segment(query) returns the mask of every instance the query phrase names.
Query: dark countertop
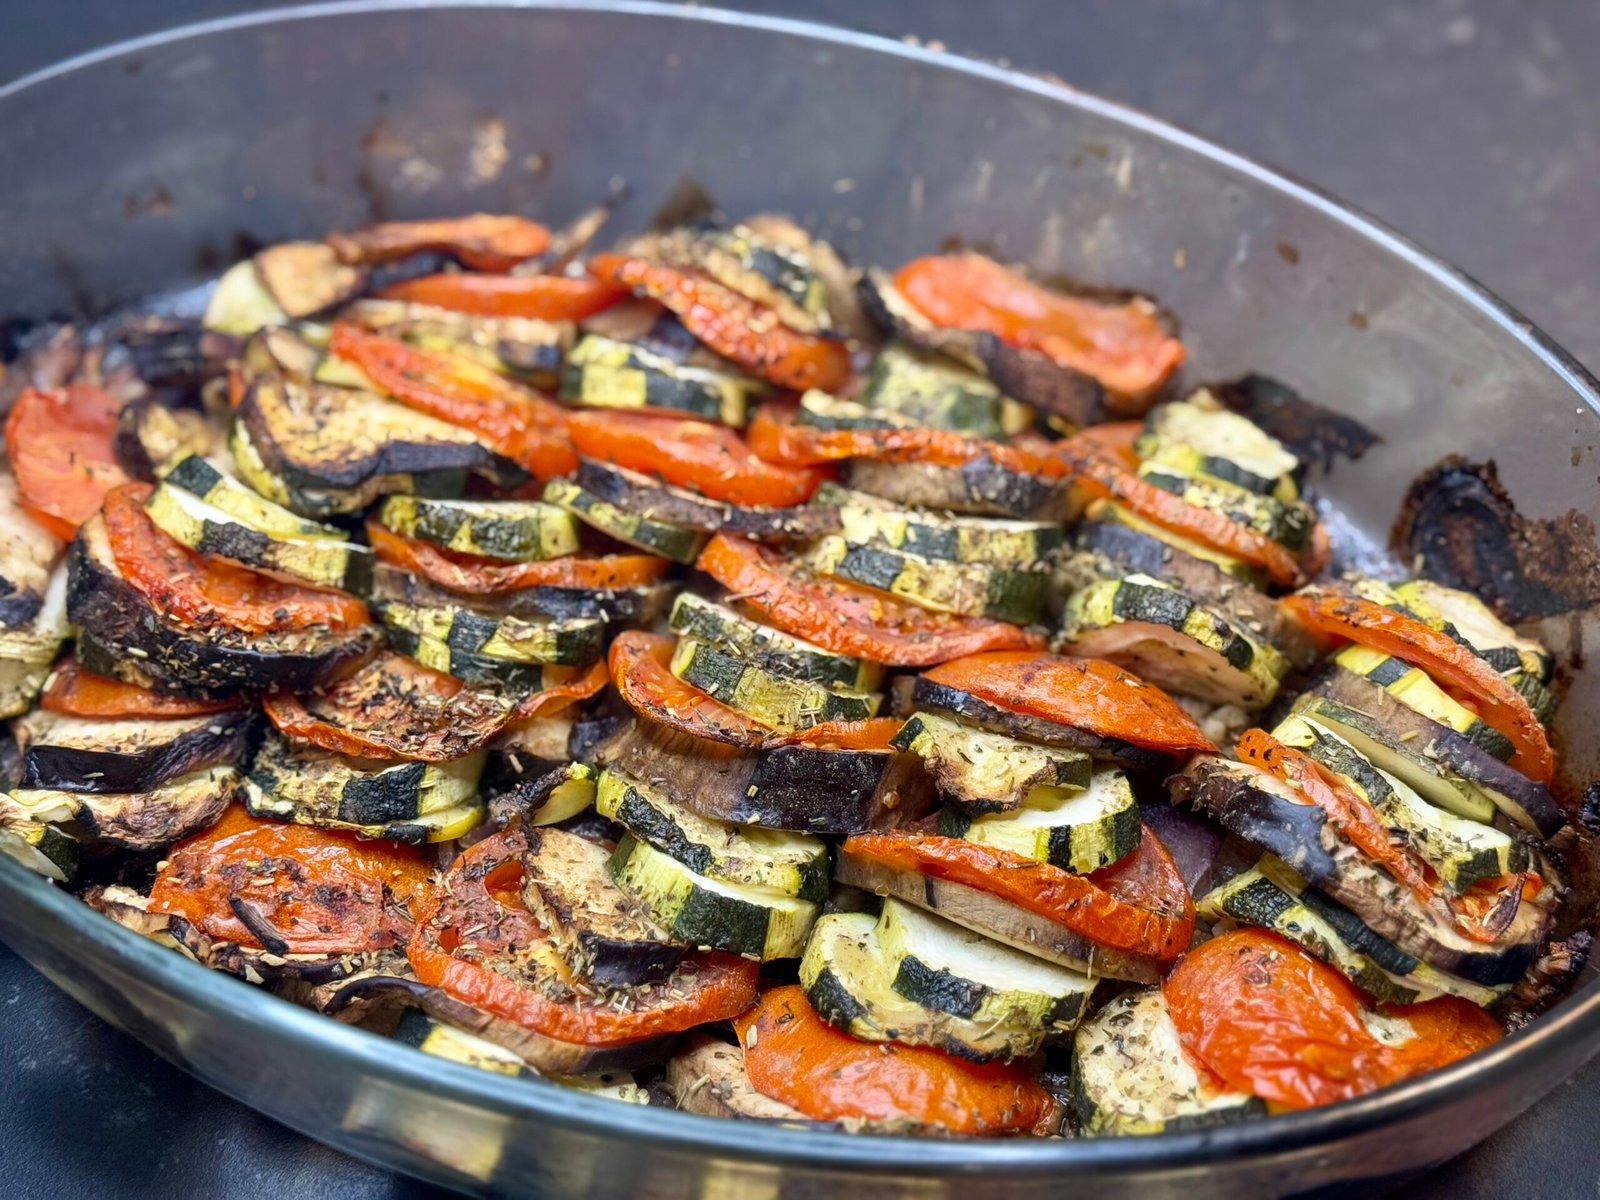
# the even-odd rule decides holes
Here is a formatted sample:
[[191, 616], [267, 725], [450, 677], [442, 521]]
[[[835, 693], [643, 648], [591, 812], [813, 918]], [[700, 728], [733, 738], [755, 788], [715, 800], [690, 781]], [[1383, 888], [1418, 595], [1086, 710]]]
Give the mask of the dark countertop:
[[[1495, 289], [1593, 368], [1600, 368], [1600, 108], [1600, 81], [1586, 52], [1600, 44], [1600, 6], [1487, 0], [1348, 0], [1338, 5], [1248, 0], [1017, 0], [981, 5], [964, 1], [746, 0], [729, 6], [830, 21], [894, 35], [914, 32], [926, 41], [1053, 72], [1082, 88], [1145, 108], [1244, 153], [1270, 161], [1377, 215]], [[13, 1049], [0, 1079], [0, 1149], [8, 1195], [84, 1199], [203, 1195], [374, 1198], [432, 1196], [432, 1189], [364, 1166], [297, 1136], [186, 1077], [55, 991], [6, 949], [0, 947], [0, 1038]], [[1600, 1071], [1590, 1070], [1482, 1146], [1405, 1189], [1413, 1199], [1596, 1195], [1600, 1177], [1591, 1123], [1600, 1103]], [[160, 6], [84, 0], [67, 5], [17, 0], [0, 7], [0, 81], [101, 44], [186, 21], [270, 6], [238, 0], [165, 0]]]

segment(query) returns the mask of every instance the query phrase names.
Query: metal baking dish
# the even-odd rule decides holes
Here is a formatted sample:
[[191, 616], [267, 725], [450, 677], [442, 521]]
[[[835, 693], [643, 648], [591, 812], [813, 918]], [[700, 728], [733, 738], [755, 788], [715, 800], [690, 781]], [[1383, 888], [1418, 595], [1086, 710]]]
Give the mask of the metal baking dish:
[[[1579, 366], [1481, 288], [1374, 223], [1303, 186], [1153, 120], [1047, 80], [898, 43], [791, 22], [647, 4], [420, 7], [356, 2], [207, 24], [98, 52], [0, 90], [0, 319], [90, 312], [198, 282], [234, 256], [242, 240], [312, 235], [379, 217], [512, 209], [561, 220], [597, 199], [620, 174], [633, 189], [618, 225], [640, 226], [674, 189], [703, 188], [733, 215], [777, 207], [813, 221], [856, 259], [892, 264], [956, 237], [1079, 279], [1154, 292], [1184, 320], [1192, 380], [1263, 371], [1368, 424], [1385, 440], [1357, 463], [1341, 463], [1319, 485], [1360, 534], [1380, 545], [1408, 479], [1450, 452], [1492, 459], [1524, 514], [1600, 513], [1592, 445], [1600, 442], [1600, 391]], [[1522, 1111], [1600, 1049], [1600, 991], [1590, 982], [1535, 1024], [1462, 1065], [1348, 1104], [1204, 1132], [1124, 1140], [976, 1142], [857, 1137], [640, 1109], [432, 1060], [299, 1009], [139, 939], [0, 859], [0, 936], [74, 998], [212, 1085], [311, 1136], [379, 1164], [473, 1191], [561, 1195], [820, 1195], [867, 1187], [877, 1196], [1024, 1196], [1092, 1185], [1098, 1195], [1248, 1196], [1403, 1174], [1462, 1151]], [[1596, 776], [1600, 667], [1575, 679], [1557, 731], [1570, 779]]]

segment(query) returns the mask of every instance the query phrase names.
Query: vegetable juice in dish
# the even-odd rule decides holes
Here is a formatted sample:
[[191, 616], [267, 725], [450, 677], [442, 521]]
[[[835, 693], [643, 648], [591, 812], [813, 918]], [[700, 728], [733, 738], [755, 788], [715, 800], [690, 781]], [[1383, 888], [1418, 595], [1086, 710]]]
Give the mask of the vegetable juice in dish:
[[[1570, 817], [1550, 791], [1553, 657], [1475, 597], [1427, 580], [1352, 576], [1331, 559], [1299, 454], [1206, 388], [1179, 388], [1184, 343], [1154, 300], [1072, 294], [971, 251], [856, 272], [784, 217], [681, 227], [594, 248], [595, 214], [557, 232], [519, 213], [384, 224], [267, 248], [222, 276], [201, 322], [114, 322], [95, 334], [128, 353], [89, 359], [63, 386], [23, 387], [7, 416], [0, 575], [0, 705], [8, 722], [0, 848], [127, 927], [302, 1004], [522, 1085], [527, 1077], [698, 1113], [944, 1136], [1130, 1135], [1229, 1122], [1346, 1099], [1444, 1065], [1493, 1042], [1547, 993], [1563, 879], [1546, 845]], [[1206, 822], [1230, 836], [1214, 863], [1175, 857], [1146, 815], [1169, 804], [1162, 821]]]

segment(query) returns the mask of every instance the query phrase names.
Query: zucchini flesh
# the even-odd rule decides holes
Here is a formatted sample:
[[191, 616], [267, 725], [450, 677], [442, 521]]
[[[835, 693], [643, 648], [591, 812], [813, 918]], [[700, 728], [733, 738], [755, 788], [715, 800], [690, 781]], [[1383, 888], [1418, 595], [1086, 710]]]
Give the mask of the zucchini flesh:
[[572, 514], [555, 505], [534, 501], [435, 500], [417, 496], [401, 495], [387, 497], [377, 513], [380, 524], [400, 535], [425, 541], [451, 551], [514, 562], [549, 560], [576, 552], [579, 548], [578, 523]]
[[1251, 492], [1243, 488], [1209, 479], [1166, 465], [1145, 460], [1138, 468], [1138, 475], [1147, 482], [1179, 496], [1188, 503], [1215, 513], [1266, 536], [1297, 555], [1307, 547], [1316, 519], [1314, 511], [1302, 501], [1286, 502]]
[[678, 596], [669, 615], [669, 626], [675, 633], [713, 644], [773, 674], [830, 687], [869, 692], [877, 686], [883, 672], [880, 665], [861, 659], [842, 655], [753, 620], [730, 608], [686, 591]]
[[799, 957], [820, 910], [816, 902], [712, 879], [698, 874], [678, 860], [629, 834], [621, 840], [608, 865], [614, 882], [647, 904], [655, 921], [678, 940], [691, 945], [723, 950], [762, 961]]
[[775, 674], [711, 644], [684, 636], [677, 643], [669, 666], [674, 675], [764, 725], [780, 731], [803, 730], [826, 721], [863, 721], [875, 715], [882, 703], [882, 694], [833, 688]]
[[916, 428], [918, 423], [912, 418], [890, 410], [872, 408], [858, 401], [842, 398], [817, 389], [808, 389], [801, 397], [795, 416], [796, 423], [823, 429], [867, 429]]
[[698, 530], [626, 511], [582, 489], [569, 479], [551, 480], [544, 489], [543, 497], [545, 501], [565, 509], [584, 522], [619, 541], [679, 563], [691, 563], [697, 558], [707, 539], [705, 534]]
[[428, 608], [388, 600], [375, 606], [385, 626], [438, 641], [454, 651], [523, 663], [580, 666], [594, 662], [603, 651], [606, 622], [599, 617], [576, 617], [564, 619], [488, 615], [460, 606]]
[[1425, 671], [1378, 651], [1354, 644], [1342, 648], [1334, 657], [1335, 663], [1383, 688], [1403, 704], [1433, 721], [1455, 731], [1502, 762], [1509, 759], [1514, 751], [1508, 738], [1485, 724], [1471, 711], [1444, 692]]
[[253, 260], [245, 259], [228, 269], [218, 281], [209, 300], [202, 322], [204, 328], [227, 334], [247, 336], [262, 328], [286, 324], [290, 318], [262, 283]]
[[841, 535], [828, 535], [818, 540], [806, 560], [818, 572], [888, 592], [932, 610], [1000, 620], [1025, 625], [1036, 622], [1043, 614], [1048, 581], [1047, 573], [991, 567], [985, 564], [942, 561], [880, 546], [853, 544]]
[[1265, 1105], [1250, 1093], [1215, 1090], [1202, 1081], [1183, 1051], [1177, 1030], [1159, 989], [1128, 992], [1110, 1002], [1077, 1030], [1070, 1088], [1082, 1133], [1094, 1135], [1138, 1135], [1207, 1127], [1265, 1114]]
[[1035, 788], [1021, 807], [1014, 810], [971, 817], [952, 807], [942, 813], [939, 833], [987, 844], [1078, 873], [1088, 873], [1118, 861], [1137, 848], [1142, 836], [1142, 826], [1134, 792], [1125, 775], [1115, 767], [1096, 770], [1087, 789], [1080, 792], [1050, 787]]
[[1064, 529], [1056, 523], [934, 515], [917, 510], [900, 508], [880, 498], [824, 482], [812, 497], [812, 503], [837, 508], [844, 538], [855, 545], [879, 545], [929, 559], [980, 564], [1016, 570], [1029, 569], [1064, 543]]
[[161, 482], [184, 491], [249, 527], [271, 536], [287, 539], [345, 542], [345, 533], [336, 527], [309, 520], [266, 498], [231, 476], [222, 472], [206, 459], [190, 451], [181, 451], [157, 471]]
[[950, 360], [922, 353], [900, 342], [891, 342], [878, 354], [859, 401], [867, 408], [896, 414], [915, 425], [964, 432], [991, 439], [1013, 436], [1032, 427], [1033, 410], [1008, 398], [986, 377]]
[[581, 339], [568, 356], [561, 375], [560, 396], [586, 407], [656, 410], [675, 412], [738, 427], [745, 425], [749, 397], [759, 386], [739, 377], [685, 365], [630, 344], [591, 334]]
[[819, 903], [827, 898], [831, 876], [827, 844], [809, 834], [740, 826], [707, 818], [674, 803], [662, 790], [618, 769], [608, 768], [599, 775], [595, 796], [596, 812], [625, 826], [632, 835], [680, 862], [699, 875], [732, 884]]
[[977, 729], [937, 712], [922, 712], [909, 717], [891, 743], [899, 749], [918, 755], [924, 762], [943, 796], [970, 812], [1012, 811], [1030, 802], [1037, 792], [1065, 796], [1081, 792], [1090, 785], [1092, 758], [1085, 751], [1039, 745], [997, 733]]
[[1104, 521], [1121, 525], [1155, 539], [1182, 553], [1212, 563], [1228, 574], [1257, 587], [1265, 586], [1265, 576], [1258, 568], [1170, 531], [1109, 500], [1099, 500], [1090, 505], [1086, 512], [1086, 519], [1090, 521]]
[[1210, 393], [1203, 390], [1186, 400], [1160, 406], [1147, 413], [1144, 431], [1134, 444], [1139, 457], [1288, 502], [1298, 500], [1300, 493], [1296, 480], [1302, 465], [1299, 459], [1252, 421], [1223, 407]]
[[397, 623], [386, 624], [389, 641], [394, 650], [430, 668], [470, 683], [505, 686], [529, 692], [541, 691], [546, 685], [546, 667], [538, 660], [521, 660], [478, 653], [424, 633], [418, 633]]
[[1459, 636], [1485, 657], [1490, 659], [1502, 673], [1510, 674], [1518, 670], [1533, 677], [1542, 684], [1548, 683], [1554, 666], [1553, 656], [1540, 642], [1522, 636], [1499, 619], [1482, 599], [1470, 593], [1422, 578], [1394, 585], [1394, 595], [1409, 608], [1437, 614], [1450, 624]]
[[418, 1008], [407, 1008], [403, 1013], [392, 1036], [396, 1041], [438, 1058], [515, 1078], [531, 1078], [536, 1074], [520, 1056], [492, 1041], [431, 1018]]
[[58, 883], [69, 883], [76, 872], [80, 857], [80, 848], [78, 840], [51, 823], [36, 819], [21, 805], [4, 793], [0, 793], [0, 854], [7, 855], [26, 869]]

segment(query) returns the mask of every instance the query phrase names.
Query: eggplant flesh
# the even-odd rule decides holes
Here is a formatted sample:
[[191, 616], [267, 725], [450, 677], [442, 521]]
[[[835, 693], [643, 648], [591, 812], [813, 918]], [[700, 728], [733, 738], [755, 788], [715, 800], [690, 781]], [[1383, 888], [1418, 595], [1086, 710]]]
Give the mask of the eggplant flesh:
[[16, 800], [38, 820], [54, 823], [71, 823], [88, 849], [139, 852], [160, 850], [215, 823], [234, 796], [241, 777], [233, 767], [214, 766], [189, 773], [147, 790], [121, 793], [90, 793], [48, 789], [21, 788], [14, 793]]
[[243, 710], [193, 718], [107, 721], [65, 716], [38, 709], [15, 725], [22, 748], [21, 788], [80, 792], [107, 793], [153, 790], [173, 778], [213, 766], [237, 764], [248, 754], [255, 724], [249, 711]]
[[202, 457], [210, 457], [223, 449], [225, 440], [218, 425], [198, 410], [168, 406], [152, 397], [131, 402], [121, 412], [112, 446], [120, 466], [133, 478], [148, 482], [154, 481], [160, 468], [185, 449]]
[[648, 626], [664, 617], [678, 588], [674, 581], [619, 589], [593, 589], [539, 585], [484, 594], [459, 592], [439, 586], [405, 570], [380, 562], [374, 565], [372, 603], [394, 602], [420, 608], [462, 606], [487, 615], [549, 618], [555, 620], [574, 618], [603, 618], [617, 627]]
[[711, 500], [692, 492], [665, 484], [642, 473], [589, 459], [581, 459], [574, 481], [585, 491], [632, 514], [648, 519], [680, 525], [706, 533], [729, 532], [763, 542], [803, 540], [838, 530], [839, 522], [836, 510], [810, 505], [781, 508], [745, 508]]
[[0, 467], [0, 627], [11, 628], [26, 625], [39, 615], [54, 567], [62, 556], [62, 543], [23, 509], [17, 482], [10, 472]]
[[864, 459], [851, 460], [845, 468], [847, 486], [902, 505], [965, 514], [1040, 520], [1062, 520], [1070, 515], [1068, 491], [1050, 481], [1001, 466], [982, 453], [959, 467], [913, 462], [886, 462]]
[[801, 1112], [756, 1090], [745, 1072], [742, 1048], [704, 1035], [696, 1035], [666, 1064], [665, 1085], [680, 1110], [708, 1116], [788, 1121], [815, 1124]]

